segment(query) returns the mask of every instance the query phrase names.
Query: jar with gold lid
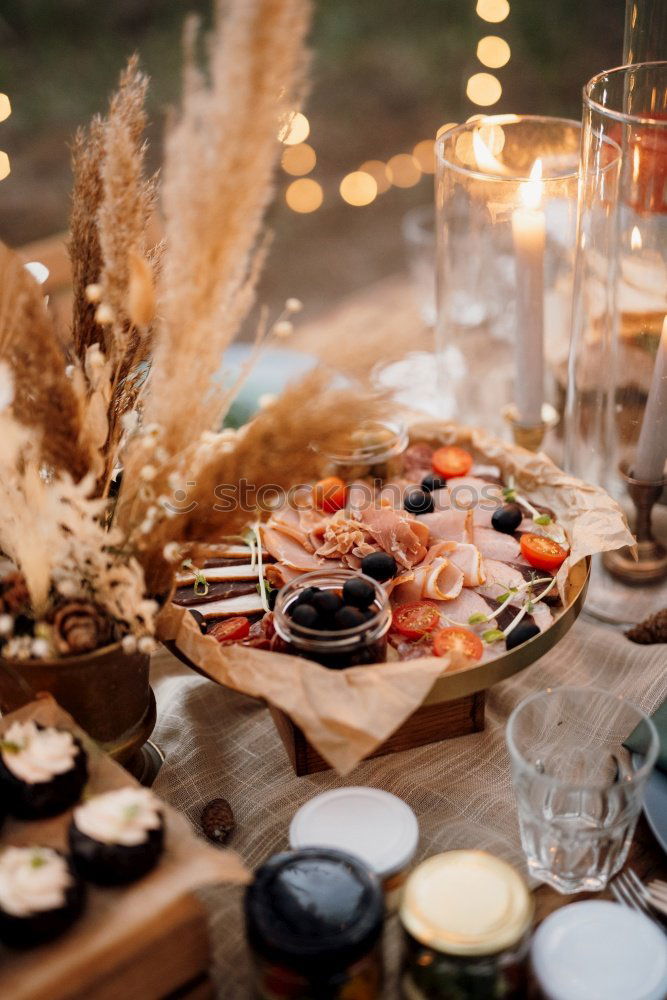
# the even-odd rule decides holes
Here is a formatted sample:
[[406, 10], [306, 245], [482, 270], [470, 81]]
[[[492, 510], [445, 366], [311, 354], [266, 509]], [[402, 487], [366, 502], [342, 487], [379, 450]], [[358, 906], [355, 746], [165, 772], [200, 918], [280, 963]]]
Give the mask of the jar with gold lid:
[[418, 866], [407, 881], [400, 911], [405, 946], [401, 976], [401, 996], [406, 1000], [515, 1000], [525, 996], [527, 960], [534, 905], [523, 878], [507, 863], [484, 851], [460, 850], [433, 856]]

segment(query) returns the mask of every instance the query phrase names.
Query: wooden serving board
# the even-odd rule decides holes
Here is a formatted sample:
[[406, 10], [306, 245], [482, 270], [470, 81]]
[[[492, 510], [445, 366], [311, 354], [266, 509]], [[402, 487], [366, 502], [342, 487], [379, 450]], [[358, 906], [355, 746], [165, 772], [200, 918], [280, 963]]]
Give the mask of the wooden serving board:
[[[218, 849], [196, 837], [186, 819], [164, 803], [166, 835], [164, 852], [156, 869], [140, 881], [123, 888], [103, 888], [87, 885], [87, 904], [82, 918], [64, 935], [48, 945], [20, 953], [0, 947], [0, 999], [5, 1000], [154, 1000], [174, 994], [193, 1000], [213, 995], [208, 978], [209, 952], [205, 914], [191, 892], [199, 886], [219, 882], [245, 882], [249, 875], [235, 853]], [[94, 794], [136, 782], [80, 731], [69, 716], [48, 696], [0, 719], [0, 736], [14, 719], [34, 719], [42, 724], [67, 728], [81, 739], [88, 753], [90, 775], [87, 790]], [[66, 850], [66, 835], [71, 815], [71, 810], [46, 821], [24, 822], [8, 819], [0, 832], [0, 847], [31, 844], [44, 845]]]

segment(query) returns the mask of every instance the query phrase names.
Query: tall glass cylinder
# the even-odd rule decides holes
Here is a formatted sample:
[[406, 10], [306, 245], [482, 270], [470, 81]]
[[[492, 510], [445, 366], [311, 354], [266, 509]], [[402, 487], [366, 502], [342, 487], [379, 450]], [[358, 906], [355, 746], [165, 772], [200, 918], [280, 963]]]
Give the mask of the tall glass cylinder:
[[[566, 415], [565, 464], [575, 475], [603, 486], [625, 506], [632, 524], [639, 525], [637, 482], [654, 483], [653, 526], [660, 536], [665, 509], [659, 502], [667, 455], [667, 62], [619, 67], [594, 77], [584, 88], [582, 162], [572, 335]], [[633, 622], [667, 604], [667, 586], [660, 586], [658, 562], [652, 579], [638, 567], [631, 582], [655, 585], [633, 590], [596, 567], [587, 606], [610, 620]]]
[[540, 420], [544, 403], [555, 403], [564, 393], [570, 325], [580, 130], [578, 122], [543, 117], [506, 115], [477, 119], [443, 132], [436, 141], [437, 280], [438, 306], [436, 338], [444, 416], [479, 424], [503, 436], [510, 434], [504, 416], [510, 404], [515, 404], [519, 421], [527, 426]]
[[626, 0], [626, 9], [623, 60], [624, 65], [663, 60], [667, 57], [667, 6], [663, 0]]

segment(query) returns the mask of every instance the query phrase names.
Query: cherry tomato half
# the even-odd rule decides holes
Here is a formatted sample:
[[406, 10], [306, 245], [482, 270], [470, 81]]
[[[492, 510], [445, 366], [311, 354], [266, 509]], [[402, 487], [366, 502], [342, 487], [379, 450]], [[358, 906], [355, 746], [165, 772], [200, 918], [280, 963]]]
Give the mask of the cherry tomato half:
[[332, 476], [319, 481], [314, 488], [314, 501], [317, 507], [327, 513], [334, 513], [338, 510], [344, 508], [346, 501], [346, 490], [345, 483], [338, 477]]
[[568, 553], [564, 548], [550, 538], [530, 533], [521, 534], [520, 545], [522, 554], [528, 563], [536, 568], [549, 571], [557, 570], [567, 558]]
[[238, 616], [227, 619], [218, 622], [209, 629], [207, 634], [215, 637], [219, 642], [234, 641], [238, 641], [247, 637], [250, 632], [250, 625], [249, 618]]
[[407, 639], [418, 639], [425, 634], [434, 630], [440, 621], [439, 609], [432, 603], [425, 600], [401, 605], [393, 611], [392, 627]]
[[432, 456], [432, 466], [435, 473], [447, 479], [463, 476], [469, 472], [473, 464], [473, 457], [469, 452], [462, 448], [455, 446], [447, 446], [437, 449]]
[[483, 645], [481, 639], [469, 629], [454, 626], [444, 628], [436, 633], [433, 638], [433, 651], [435, 656], [444, 656], [451, 652], [458, 652], [474, 660], [480, 660], [483, 654]]

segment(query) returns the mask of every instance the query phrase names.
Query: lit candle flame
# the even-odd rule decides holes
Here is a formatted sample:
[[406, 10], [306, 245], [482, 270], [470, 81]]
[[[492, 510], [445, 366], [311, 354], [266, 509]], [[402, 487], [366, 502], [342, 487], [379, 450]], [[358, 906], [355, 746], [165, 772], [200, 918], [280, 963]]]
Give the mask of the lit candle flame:
[[642, 241], [641, 234], [637, 226], [634, 226], [631, 233], [631, 240], [630, 242], [632, 251], [642, 249]]
[[540, 205], [542, 197], [542, 163], [540, 158], [537, 158], [533, 165], [530, 172], [528, 181], [521, 183], [520, 188], [520, 196], [523, 206], [529, 209], [537, 209]]
[[502, 175], [506, 175], [510, 172], [506, 166], [496, 158], [481, 136], [480, 129], [474, 129], [472, 135], [472, 142], [473, 150], [477, 166], [482, 170], [488, 173]]

